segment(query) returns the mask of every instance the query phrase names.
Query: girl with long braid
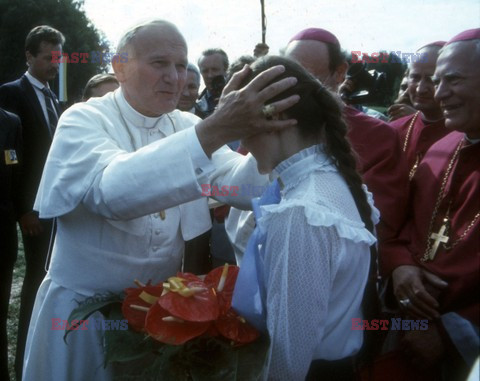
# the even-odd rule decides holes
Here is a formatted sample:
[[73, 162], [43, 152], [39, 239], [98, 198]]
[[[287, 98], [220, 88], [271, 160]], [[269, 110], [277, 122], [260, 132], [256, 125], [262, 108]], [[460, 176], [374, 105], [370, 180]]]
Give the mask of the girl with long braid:
[[[258, 134], [243, 140], [241, 144], [255, 156], [260, 173], [271, 173], [278, 178], [268, 192], [277, 200], [254, 205], [257, 219], [257, 226], [242, 264], [242, 270], [250, 248], [262, 259], [256, 269], [264, 285], [262, 293], [265, 316], [265, 329], [272, 341], [265, 376], [268, 380], [348, 380], [354, 377], [353, 359], [363, 345], [363, 330], [352, 330], [352, 319], [363, 319], [362, 302], [370, 267], [370, 248], [376, 240], [373, 234], [374, 223], [378, 222], [378, 212], [373, 206], [371, 198], [355, 169], [355, 159], [345, 136], [347, 128], [341, 116], [341, 108], [332, 94], [298, 64], [283, 57], [267, 56], [252, 63], [248, 81], [270, 67], [277, 65], [285, 66], [284, 77], [295, 76], [299, 82], [286, 92], [300, 96], [300, 101], [284, 113], [273, 113], [272, 118], [297, 119], [298, 125], [278, 132]], [[242, 297], [242, 290], [235, 289], [234, 308]]]

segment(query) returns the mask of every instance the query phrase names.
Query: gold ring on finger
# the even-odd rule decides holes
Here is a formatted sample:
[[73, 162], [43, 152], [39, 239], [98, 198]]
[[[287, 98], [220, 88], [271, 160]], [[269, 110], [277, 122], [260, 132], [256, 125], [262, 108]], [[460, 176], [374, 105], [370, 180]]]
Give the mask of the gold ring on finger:
[[275, 106], [274, 106], [271, 104], [267, 105], [264, 105], [262, 108], [262, 112], [266, 119], [268, 120], [272, 119], [273, 116], [275, 112]]
[[404, 308], [408, 308], [408, 306], [409, 306], [411, 302], [409, 298], [404, 298], [406, 299], [401, 299], [398, 301], [400, 305]]

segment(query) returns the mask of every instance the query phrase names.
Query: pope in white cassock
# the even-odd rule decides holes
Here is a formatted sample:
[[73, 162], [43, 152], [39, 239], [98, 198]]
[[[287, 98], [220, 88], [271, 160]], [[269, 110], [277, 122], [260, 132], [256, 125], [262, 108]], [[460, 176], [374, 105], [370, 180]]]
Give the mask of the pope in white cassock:
[[[201, 198], [201, 184], [214, 183], [218, 185], [243, 184], [262, 185], [267, 180], [258, 174], [255, 161], [251, 156], [243, 157], [226, 148], [224, 144], [268, 129], [272, 131], [293, 125], [295, 121], [265, 120], [264, 102], [296, 83], [294, 78], [288, 78], [268, 85], [284, 68], [274, 67], [242, 89], [237, 89], [242, 77], [249, 69], [245, 68], [227, 85], [216, 112], [204, 121], [188, 113], [174, 110], [186, 79], [187, 47], [184, 38], [173, 24], [159, 20], [132, 28], [120, 41], [118, 52], [128, 54], [127, 62], [114, 61], [113, 68], [121, 86], [117, 91], [72, 107], [62, 115], [45, 167], [35, 206], [42, 218], [57, 217], [57, 232], [49, 271], [38, 292], [30, 325], [24, 361], [24, 380], [107, 380], [113, 377], [112, 368], [103, 368], [102, 333], [96, 330], [80, 330], [72, 332], [65, 343], [63, 339], [65, 331], [53, 329], [53, 319], [67, 320], [70, 313], [86, 297], [107, 291], [118, 292], [131, 285], [134, 279], [156, 282], [163, 280], [180, 270], [185, 242], [211, 228], [206, 198]], [[283, 111], [299, 100], [296, 95], [272, 104], [276, 110]], [[249, 200], [237, 196], [232, 199], [238, 207], [249, 208]]]

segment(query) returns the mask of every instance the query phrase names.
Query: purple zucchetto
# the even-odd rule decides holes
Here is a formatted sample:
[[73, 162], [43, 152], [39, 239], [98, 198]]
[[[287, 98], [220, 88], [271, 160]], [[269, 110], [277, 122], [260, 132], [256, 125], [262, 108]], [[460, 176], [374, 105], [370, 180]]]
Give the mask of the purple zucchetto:
[[466, 30], [458, 34], [451, 39], [445, 44], [448, 45], [455, 42], [463, 41], [467, 41], [471, 40], [480, 39], [480, 28], [475, 28], [477, 29], [472, 29]]
[[313, 40], [336, 45], [340, 46], [339, 42], [335, 35], [328, 31], [324, 29], [318, 28], [309, 28], [299, 32], [295, 36], [290, 39], [289, 43], [293, 41], [309, 40]]

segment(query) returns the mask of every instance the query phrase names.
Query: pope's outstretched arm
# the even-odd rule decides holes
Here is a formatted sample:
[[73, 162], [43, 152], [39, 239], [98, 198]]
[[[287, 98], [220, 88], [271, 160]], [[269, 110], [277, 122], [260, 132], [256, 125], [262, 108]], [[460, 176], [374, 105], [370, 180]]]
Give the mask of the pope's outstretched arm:
[[[81, 201], [90, 211], [112, 219], [132, 219], [195, 200], [202, 196], [202, 185], [213, 181], [220, 184], [234, 185], [248, 181], [254, 185], [264, 184], [267, 178], [258, 176], [254, 160], [250, 157], [245, 158], [224, 148], [218, 150], [224, 143], [262, 131], [271, 131], [292, 125], [296, 121], [266, 121], [261, 109], [264, 103], [295, 83], [295, 79], [289, 78], [265, 86], [283, 71], [283, 67], [274, 67], [243, 88], [236, 90], [246, 68], [232, 79], [223, 96], [218, 109], [211, 117], [203, 121], [177, 111], [170, 113], [164, 122], [176, 124], [179, 131], [163, 139], [145, 145], [138, 129], [128, 128], [118, 105], [123, 99], [120, 90], [108, 96], [108, 101], [93, 101], [73, 107], [62, 116], [44, 171], [35, 206], [42, 217], [56, 217], [71, 212]], [[286, 109], [299, 100], [296, 95], [274, 103], [278, 111]], [[237, 206], [248, 207], [248, 199], [232, 198]]]

